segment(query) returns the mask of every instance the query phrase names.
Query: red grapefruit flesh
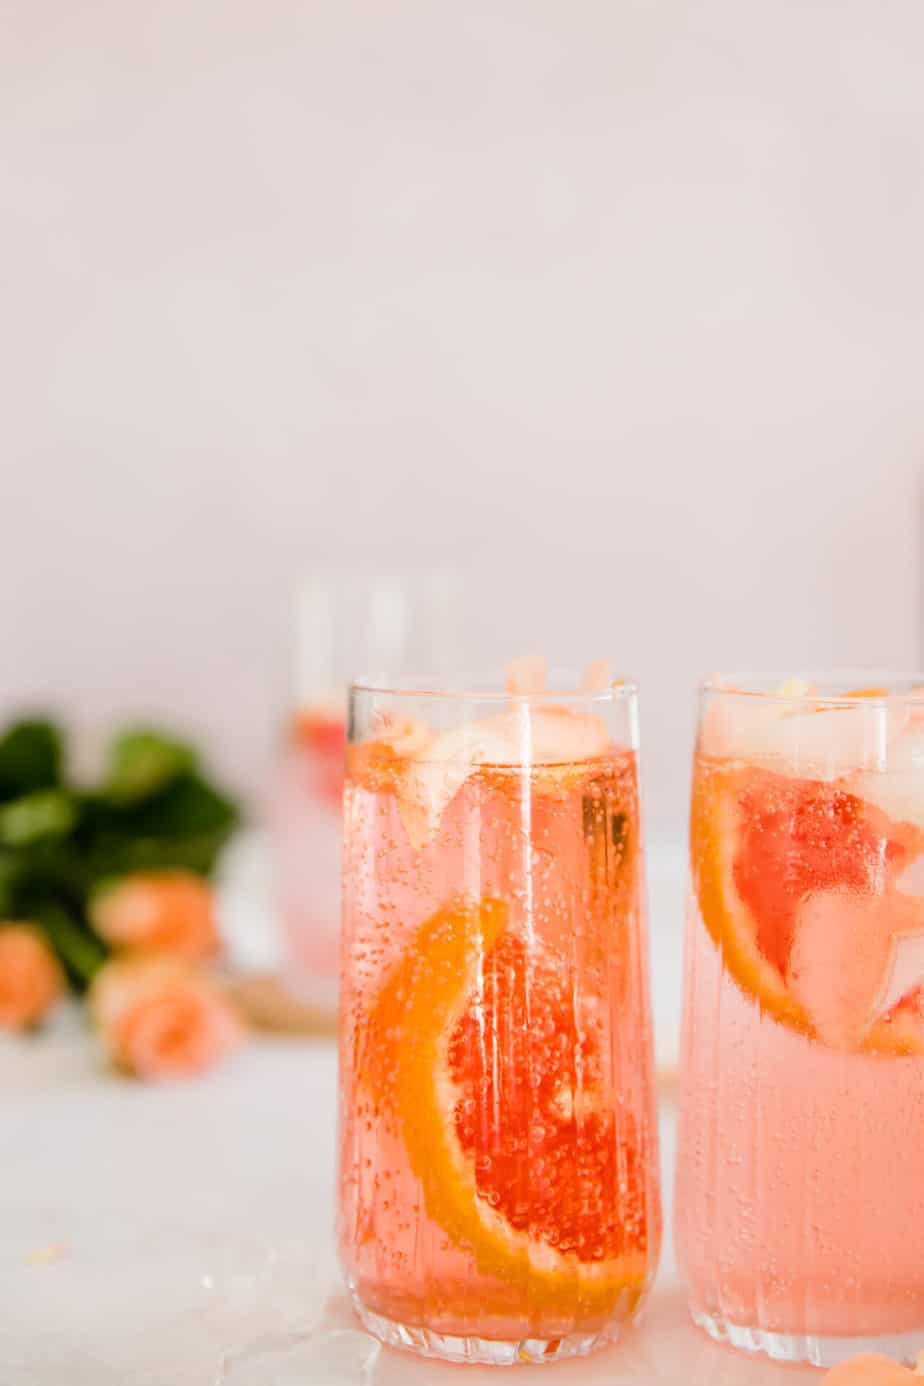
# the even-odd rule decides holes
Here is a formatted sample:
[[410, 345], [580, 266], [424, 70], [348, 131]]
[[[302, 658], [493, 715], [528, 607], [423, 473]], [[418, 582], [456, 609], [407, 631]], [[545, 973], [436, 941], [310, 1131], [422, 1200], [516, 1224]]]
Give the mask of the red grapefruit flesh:
[[[896, 879], [924, 846], [924, 835], [912, 825], [892, 822], [880, 809], [830, 782], [790, 777], [764, 769], [703, 760], [696, 771], [691, 822], [692, 872], [702, 916], [736, 982], [770, 1014], [791, 1028], [823, 1039], [821, 1031], [857, 1042], [857, 1017], [866, 996], [878, 993], [886, 951], [865, 938], [862, 921], [844, 916], [842, 929], [854, 937], [850, 978], [827, 949], [827, 979], [820, 975], [825, 970], [826, 948], [812, 948], [814, 937], [838, 926], [837, 918], [805, 903], [818, 894], [840, 892], [841, 901], [858, 897], [876, 903], [894, 892]], [[802, 979], [793, 986], [793, 956], [797, 930], [802, 921], [811, 932], [796, 954], [795, 972]], [[841, 955], [851, 950], [842, 932], [836, 938]]]
[[599, 1024], [578, 1032], [565, 965], [550, 952], [531, 959], [522, 938], [506, 932], [485, 963], [483, 997], [471, 1001], [452, 1032], [448, 1050], [448, 1073], [459, 1095], [453, 1115], [456, 1139], [474, 1168], [476, 1192], [513, 1228], [586, 1264], [611, 1261], [628, 1251], [644, 1251], [644, 1221], [639, 1201], [645, 1178], [635, 1133], [625, 1145], [622, 1175], [617, 1167], [613, 1110], [603, 1099], [601, 1064], [602, 1035]]
[[426, 1212], [452, 1243], [470, 1253], [480, 1273], [498, 1282], [500, 1298], [530, 1315], [601, 1323], [621, 1305], [631, 1310], [645, 1286], [650, 1254], [646, 1142], [632, 1118], [620, 1115], [602, 1077], [603, 1032], [585, 1007], [577, 1020], [565, 960], [508, 930], [506, 911], [498, 902], [458, 903], [428, 920], [380, 993], [371, 1017], [366, 1076], [378, 1105], [394, 1115], [413, 1170], [421, 1185]]

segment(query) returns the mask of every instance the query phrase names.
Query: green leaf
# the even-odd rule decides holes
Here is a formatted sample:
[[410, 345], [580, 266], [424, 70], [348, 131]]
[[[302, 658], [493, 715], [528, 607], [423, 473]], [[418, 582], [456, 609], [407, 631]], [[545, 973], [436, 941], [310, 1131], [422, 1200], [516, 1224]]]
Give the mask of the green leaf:
[[18, 890], [23, 876], [23, 863], [20, 854], [8, 851], [0, 851], [0, 920], [11, 920], [19, 917], [18, 900]]
[[71, 830], [77, 821], [77, 810], [73, 798], [61, 789], [40, 789], [21, 796], [0, 806], [0, 844], [9, 847], [25, 847], [42, 839], [65, 837]]
[[79, 990], [85, 989], [108, 956], [108, 950], [95, 934], [81, 922], [57, 904], [50, 902], [38, 907], [33, 916], [42, 925], [57, 956], [64, 967], [72, 984]]
[[133, 827], [141, 832], [174, 837], [190, 836], [229, 830], [237, 822], [238, 812], [236, 805], [197, 774], [187, 774], [178, 778], [164, 792], [140, 807], [132, 819]]
[[16, 862], [15, 893], [19, 912], [28, 915], [34, 903], [52, 899], [82, 914], [88, 880], [85, 862], [72, 837], [65, 839], [46, 838], [23, 848], [9, 850], [9, 854]]
[[212, 872], [220, 850], [238, 822], [238, 810], [233, 802], [220, 794], [198, 775], [188, 773], [179, 776], [159, 794], [115, 815], [97, 814], [84, 834], [89, 871], [94, 881], [106, 876], [166, 867], [183, 867], [206, 875]]
[[114, 741], [110, 754], [108, 775], [103, 790], [104, 796], [114, 805], [134, 805], [155, 795], [183, 773], [193, 771], [196, 764], [195, 752], [190, 746], [152, 729], [138, 728], [123, 733]]
[[35, 790], [57, 786], [61, 779], [62, 745], [60, 734], [53, 724], [44, 720], [24, 720], [12, 725], [0, 739], [0, 799], [14, 798]]

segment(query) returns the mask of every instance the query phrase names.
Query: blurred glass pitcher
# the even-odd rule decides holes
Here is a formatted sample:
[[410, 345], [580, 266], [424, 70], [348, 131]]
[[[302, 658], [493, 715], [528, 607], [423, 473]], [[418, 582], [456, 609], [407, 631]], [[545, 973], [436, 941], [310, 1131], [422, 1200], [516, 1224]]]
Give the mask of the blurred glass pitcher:
[[338, 992], [342, 805], [348, 683], [363, 674], [407, 675], [417, 669], [444, 669], [459, 661], [459, 580], [453, 573], [435, 572], [400, 575], [366, 575], [334, 570], [312, 575], [300, 585], [296, 599], [294, 697], [283, 723], [271, 811], [275, 908], [281, 934], [284, 984], [298, 999], [322, 1009], [334, 1009]]

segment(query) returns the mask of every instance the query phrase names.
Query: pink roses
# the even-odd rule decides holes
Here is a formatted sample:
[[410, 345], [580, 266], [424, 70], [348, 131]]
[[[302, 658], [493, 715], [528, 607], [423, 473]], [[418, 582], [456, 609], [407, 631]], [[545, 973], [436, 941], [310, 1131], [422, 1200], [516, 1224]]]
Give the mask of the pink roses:
[[64, 978], [55, 956], [40, 933], [27, 923], [0, 923], [0, 1028], [21, 1029], [39, 1024], [64, 991]]

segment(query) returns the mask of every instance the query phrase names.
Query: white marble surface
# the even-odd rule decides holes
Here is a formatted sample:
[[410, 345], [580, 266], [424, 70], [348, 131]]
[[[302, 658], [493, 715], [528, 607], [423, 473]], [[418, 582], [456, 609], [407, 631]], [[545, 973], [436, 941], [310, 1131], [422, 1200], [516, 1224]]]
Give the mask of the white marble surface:
[[[320, 1326], [322, 1333], [355, 1327], [339, 1284], [332, 1239], [336, 1063], [332, 1042], [255, 1039], [229, 1067], [199, 1081], [148, 1087], [106, 1073], [75, 1011], [61, 1013], [49, 1031], [35, 1039], [0, 1039], [0, 1226], [0, 1386], [216, 1386], [223, 1358], [263, 1337]], [[782, 1386], [818, 1376], [760, 1364], [712, 1346], [688, 1325], [668, 1243], [657, 1287], [644, 1324], [623, 1344], [584, 1361], [515, 1369], [517, 1381], [541, 1378], [558, 1386], [635, 1383], [650, 1386]], [[375, 1386], [437, 1386], [466, 1379], [468, 1386], [497, 1380], [496, 1369], [448, 1367], [383, 1350], [367, 1378]], [[364, 1378], [325, 1366], [333, 1351], [354, 1361], [353, 1341], [322, 1339], [305, 1349], [298, 1386], [351, 1386]], [[249, 1363], [240, 1386], [283, 1386], [268, 1360]], [[664, 1164], [672, 1165], [673, 1120], [665, 1112]]]

